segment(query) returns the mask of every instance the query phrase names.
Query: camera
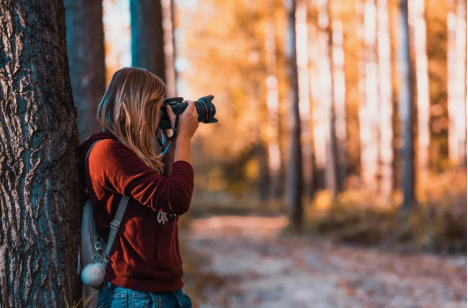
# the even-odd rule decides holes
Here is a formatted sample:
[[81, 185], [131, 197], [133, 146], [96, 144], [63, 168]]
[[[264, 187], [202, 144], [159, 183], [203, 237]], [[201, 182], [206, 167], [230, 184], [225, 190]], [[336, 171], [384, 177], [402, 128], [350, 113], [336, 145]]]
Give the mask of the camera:
[[[198, 122], [207, 123], [215, 123], [219, 121], [215, 118], [214, 118], [216, 111], [215, 105], [211, 102], [215, 96], [209, 95], [201, 98], [194, 102], [197, 113], [198, 118]], [[167, 98], [163, 100], [163, 105], [170, 105], [172, 109], [176, 116], [182, 114], [187, 107], [189, 103], [184, 103], [184, 97], [175, 97], [173, 98]], [[159, 129], [171, 129], [171, 123], [166, 108], [161, 108], [161, 120], [159, 124]]]

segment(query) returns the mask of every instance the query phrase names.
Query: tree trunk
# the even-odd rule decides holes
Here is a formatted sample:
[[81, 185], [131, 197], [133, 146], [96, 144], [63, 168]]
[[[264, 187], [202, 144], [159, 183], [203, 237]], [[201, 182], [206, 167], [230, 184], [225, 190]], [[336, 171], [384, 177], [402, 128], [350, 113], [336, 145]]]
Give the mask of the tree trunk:
[[326, 158], [326, 152], [324, 148], [323, 133], [320, 129], [321, 117], [321, 97], [320, 74], [320, 52], [318, 44], [317, 11], [315, 7], [308, 11], [313, 11], [313, 16], [308, 19], [308, 47], [309, 67], [308, 67], [310, 95], [311, 101], [310, 114], [309, 118], [310, 122], [309, 126], [310, 130], [312, 154], [311, 161], [312, 170], [311, 171], [312, 185], [309, 196], [309, 200], [312, 202], [317, 191], [325, 188], [324, 173]]
[[359, 86], [360, 80], [359, 75], [360, 71], [359, 67], [360, 63], [359, 59], [359, 55], [362, 50], [360, 43], [360, 35], [363, 35], [358, 31], [358, 26], [362, 24], [356, 13], [357, 3], [361, 0], [349, 0], [347, 1], [341, 1], [341, 21], [343, 25], [344, 75], [345, 73], [345, 85], [346, 119], [346, 175], [348, 179], [354, 179], [360, 175], [360, 158], [361, 154], [359, 134], [359, 109], [360, 97]]
[[429, 84], [430, 96], [430, 140], [429, 163], [429, 168], [431, 172], [445, 172], [449, 160], [448, 137], [449, 115], [447, 103], [448, 88], [450, 84], [448, 81], [447, 69], [449, 65], [447, 58], [448, 45], [450, 41], [448, 36], [447, 21], [449, 14], [450, 1], [429, 0], [425, 0], [425, 15], [427, 31], [427, 42], [426, 47], [428, 59]]
[[391, 52], [390, 35], [389, 6], [388, 0], [377, 0], [378, 39], [378, 62], [379, 102], [379, 142], [380, 180], [379, 191], [385, 202], [389, 201], [393, 190], [393, 136], [393, 106], [392, 87]]
[[274, 198], [280, 197], [281, 185], [280, 174], [282, 157], [281, 154], [279, 142], [279, 119], [278, 115], [279, 111], [279, 98], [277, 72], [276, 46], [275, 11], [275, 5], [274, 0], [267, 0], [267, 9], [268, 11], [265, 29], [265, 52], [267, 76], [266, 80], [267, 94], [266, 100], [268, 112], [268, 123], [267, 128], [268, 142], [268, 151], [269, 157], [268, 161], [269, 165], [268, 167], [270, 176], [270, 195]]
[[310, 131], [310, 105], [309, 86], [308, 63], [308, 46], [307, 7], [306, 0], [296, 0], [296, 47], [298, 79], [299, 103], [299, 110], [301, 122], [301, 140], [303, 167], [303, 180], [304, 186], [303, 193], [311, 196], [311, 191], [313, 191], [312, 182], [312, 148]]
[[364, 30], [363, 34], [364, 48], [364, 53], [361, 59], [363, 72], [361, 73], [363, 77], [362, 94], [363, 95], [361, 103], [360, 116], [361, 156], [361, 175], [365, 186], [376, 193], [378, 190], [378, 178], [379, 140], [378, 136], [379, 132], [379, 121], [378, 117], [379, 113], [378, 103], [379, 99], [378, 94], [378, 72], [376, 43], [376, 23], [377, 19], [376, 10], [376, 4], [375, 0], [366, 0], [363, 7], [363, 12]]
[[73, 92], [73, 97], [78, 113], [78, 130], [80, 141], [84, 141], [89, 136], [98, 130], [98, 124], [96, 120], [97, 105], [105, 90], [105, 70], [104, 39], [102, 5], [102, 1], [86, 0], [65, 0], [66, 16], [67, 42], [69, 60], [70, 76]]
[[413, 129], [414, 117], [414, 97], [413, 70], [410, 55], [410, 47], [408, 19], [408, 4], [407, 0], [400, 0], [399, 3], [400, 40], [399, 57], [400, 83], [400, 110], [403, 127], [403, 137], [404, 141], [403, 148], [403, 170], [402, 174], [403, 180], [403, 192], [404, 198], [402, 206], [402, 211], [407, 212], [415, 201], [414, 144], [414, 133]]
[[165, 0], [130, 0], [131, 28], [131, 34], [132, 66], [144, 68], [166, 81], [166, 68], [165, 63], [163, 18], [161, 1]]
[[426, 50], [426, 33], [427, 35], [425, 16], [425, 0], [415, 0], [412, 2], [413, 8], [413, 24], [414, 36], [415, 60], [417, 96], [417, 151], [417, 158], [418, 172], [422, 175], [428, 172], [429, 160], [430, 128], [429, 126], [430, 116], [430, 94], [429, 87], [428, 64], [428, 58]]
[[289, 38], [290, 60], [291, 104], [291, 150], [289, 174], [289, 204], [291, 208], [290, 215], [292, 224], [295, 229], [300, 229], [302, 226], [303, 215], [302, 198], [302, 181], [303, 177], [302, 170], [301, 130], [301, 123], [299, 107], [299, 99], [298, 76], [297, 60], [296, 47], [297, 43], [296, 30], [296, 0], [289, 0], [288, 5], [288, 18]]
[[336, 143], [335, 152], [336, 160], [336, 174], [337, 190], [339, 191], [343, 190], [347, 174], [346, 131], [346, 108], [345, 104], [346, 94], [346, 89], [344, 69], [343, 28], [341, 9], [341, 0], [336, 0], [331, 2], [331, 10], [330, 14], [332, 21], [331, 25], [332, 31], [332, 54], [333, 86], [334, 112], [335, 120], [333, 124], [335, 129]]
[[164, 45], [165, 72], [166, 92], [167, 97], [176, 97], [176, 76], [174, 63], [175, 61], [175, 44], [173, 32], [174, 32], [173, 0], [161, 0], [163, 33]]
[[392, 86], [392, 108], [394, 112], [392, 117], [393, 135], [392, 140], [393, 148], [392, 150], [393, 154], [392, 173], [393, 171], [392, 182], [393, 192], [401, 186], [401, 165], [402, 163], [400, 154], [402, 150], [401, 134], [400, 115], [398, 111], [399, 109], [399, 77], [398, 60], [399, 22], [399, 4], [397, 0], [389, 0], [388, 4], [389, 12], [390, 41], [391, 49], [391, 72], [392, 78], [391, 82]]
[[65, 297], [70, 303], [80, 298], [79, 276], [75, 275], [78, 249], [80, 214], [80, 189], [75, 164], [75, 158], [78, 141], [76, 118], [69, 75], [66, 42], [65, 17], [63, 1], [44, 0], [40, 2], [0, 0], [0, 161], [1, 165], [0, 172], [0, 302], [2, 307], [65, 307]]
[[321, 74], [323, 70], [321, 59], [321, 49], [319, 37], [319, 31], [317, 21], [318, 17], [316, 5], [313, 8], [314, 13], [314, 17], [310, 19], [309, 26], [309, 72], [310, 88], [312, 103], [311, 109], [310, 124], [312, 141], [313, 155], [312, 161], [313, 165], [312, 175], [313, 181], [313, 189], [309, 197], [312, 201], [316, 191], [325, 189], [325, 169], [327, 158], [326, 137], [326, 133], [328, 125], [328, 118], [326, 113], [329, 100], [327, 88]]
[[457, 165], [466, 166], [466, 89], [466, 12], [467, 14], [466, 0], [451, 0], [451, 5], [449, 13], [447, 17], [448, 35], [448, 49], [447, 54], [448, 76], [448, 91], [449, 135], [449, 157], [452, 163]]
[[[318, 126], [314, 137], [318, 140], [316, 144], [317, 156], [317, 165], [321, 164], [325, 158], [324, 175], [325, 186], [335, 198], [339, 189], [337, 183], [337, 165], [335, 121], [334, 95], [333, 84], [333, 76], [332, 49], [331, 51], [332, 40], [330, 35], [331, 31], [329, 10], [330, 0], [317, 2], [318, 22], [318, 42], [320, 59], [319, 61], [321, 96], [320, 105], [321, 113], [316, 116], [319, 120]], [[321, 134], [323, 135], [321, 139], [324, 144], [317, 144], [321, 140], [317, 138]], [[321, 147], [325, 150], [319, 154], [319, 147]]]

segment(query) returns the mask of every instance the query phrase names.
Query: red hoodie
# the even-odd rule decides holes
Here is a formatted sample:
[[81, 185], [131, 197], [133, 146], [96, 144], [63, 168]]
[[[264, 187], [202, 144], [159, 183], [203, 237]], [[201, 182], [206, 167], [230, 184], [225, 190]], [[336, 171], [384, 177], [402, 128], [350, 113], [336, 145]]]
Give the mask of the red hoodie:
[[[97, 232], [107, 241], [111, 222], [114, 217], [122, 195], [131, 197], [114, 245], [106, 272], [106, 280], [116, 285], [135, 290], [157, 292], [170, 292], [178, 290], [183, 286], [182, 277], [182, 263], [179, 252], [177, 219], [160, 224], [157, 218], [159, 210], [171, 214], [181, 215], [188, 211], [194, 186], [193, 179], [193, 168], [188, 162], [178, 161], [173, 164], [171, 175], [167, 178], [150, 168], [131, 150], [119, 142], [115, 136], [107, 132], [103, 132], [91, 135], [79, 148], [79, 172], [87, 187], [89, 197], [93, 203]], [[98, 140], [102, 140], [95, 145], [88, 158], [88, 164], [85, 164], [85, 157], [90, 145]]]

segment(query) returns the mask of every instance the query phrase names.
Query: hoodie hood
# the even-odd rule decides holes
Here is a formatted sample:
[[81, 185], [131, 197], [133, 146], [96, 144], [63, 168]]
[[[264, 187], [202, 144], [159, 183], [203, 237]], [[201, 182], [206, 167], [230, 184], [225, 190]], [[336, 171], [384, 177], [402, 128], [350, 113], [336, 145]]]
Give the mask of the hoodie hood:
[[85, 184], [85, 161], [86, 155], [89, 149], [93, 143], [100, 140], [111, 139], [116, 141], [120, 141], [112, 133], [108, 132], [99, 132], [92, 135], [86, 139], [83, 143], [79, 145], [77, 152], [77, 166], [80, 179], [81, 183]]

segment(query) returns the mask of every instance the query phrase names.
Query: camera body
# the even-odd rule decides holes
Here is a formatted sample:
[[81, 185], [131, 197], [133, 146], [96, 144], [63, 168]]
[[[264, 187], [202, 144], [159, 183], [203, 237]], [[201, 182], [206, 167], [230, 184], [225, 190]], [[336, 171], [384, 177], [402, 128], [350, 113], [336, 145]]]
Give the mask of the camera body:
[[[215, 123], [219, 121], [214, 117], [216, 113], [216, 109], [212, 101], [215, 96], [209, 95], [201, 98], [194, 102], [197, 113], [198, 118], [198, 122], [205, 123]], [[175, 97], [173, 98], [167, 98], [163, 100], [163, 105], [170, 105], [172, 109], [176, 116], [182, 114], [189, 104], [184, 103], [184, 97]], [[171, 123], [166, 108], [161, 108], [161, 119], [159, 125], [159, 129], [171, 129]]]

